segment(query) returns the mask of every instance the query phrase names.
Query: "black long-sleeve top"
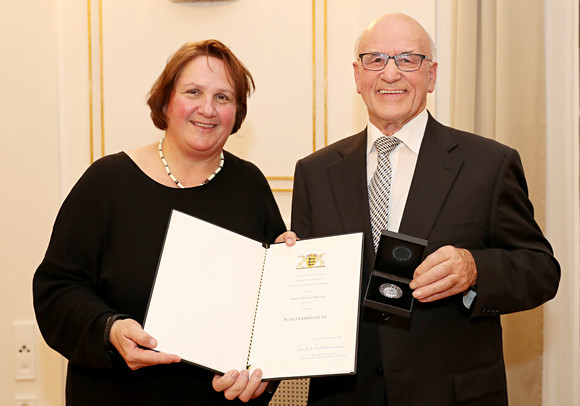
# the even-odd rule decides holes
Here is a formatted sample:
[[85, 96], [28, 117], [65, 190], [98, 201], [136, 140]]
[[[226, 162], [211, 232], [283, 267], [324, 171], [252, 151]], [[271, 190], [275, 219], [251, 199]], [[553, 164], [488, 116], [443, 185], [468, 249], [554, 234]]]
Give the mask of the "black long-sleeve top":
[[132, 372], [118, 355], [111, 354], [105, 346], [103, 338], [107, 317], [121, 312], [142, 323], [144, 317], [170, 214], [174, 208], [261, 242], [271, 242], [286, 229], [267, 181], [256, 166], [225, 151], [225, 164], [219, 174], [207, 185], [183, 189], [164, 187], [145, 175], [124, 152], [104, 157], [91, 165], [72, 190], [59, 211], [46, 255], [35, 273], [33, 285], [34, 306], [39, 327], [47, 343], [69, 360], [67, 380], [67, 405], [209, 405], [226, 403], [223, 394], [214, 392], [211, 386], [212, 373], [183, 363], [148, 367]]

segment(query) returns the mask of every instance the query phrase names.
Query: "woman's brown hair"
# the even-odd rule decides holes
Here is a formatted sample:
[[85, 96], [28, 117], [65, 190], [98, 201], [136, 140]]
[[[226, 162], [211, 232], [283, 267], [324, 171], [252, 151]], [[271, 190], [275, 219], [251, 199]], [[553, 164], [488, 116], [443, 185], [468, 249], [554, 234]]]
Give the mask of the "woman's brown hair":
[[184, 43], [168, 61], [163, 71], [151, 88], [147, 102], [151, 110], [151, 117], [155, 126], [162, 130], [167, 130], [167, 121], [166, 110], [176, 82], [188, 63], [200, 56], [213, 57], [220, 59], [225, 64], [228, 77], [234, 89], [237, 109], [235, 122], [231, 134], [236, 133], [239, 129], [245, 118], [247, 111], [247, 99], [256, 86], [250, 73], [242, 63], [232, 52], [229, 48], [219, 41], [211, 39], [206, 41]]

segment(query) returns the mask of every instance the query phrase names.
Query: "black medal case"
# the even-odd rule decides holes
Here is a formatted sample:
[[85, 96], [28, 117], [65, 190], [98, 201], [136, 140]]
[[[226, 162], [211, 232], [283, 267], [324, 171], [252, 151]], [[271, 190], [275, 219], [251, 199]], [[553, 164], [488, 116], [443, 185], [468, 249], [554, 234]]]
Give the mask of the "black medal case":
[[399, 233], [384, 230], [381, 235], [373, 268], [363, 303], [365, 306], [399, 316], [410, 318], [412, 312], [414, 299], [409, 284], [413, 278], [413, 274], [418, 265], [422, 262], [427, 244], [426, 240]]

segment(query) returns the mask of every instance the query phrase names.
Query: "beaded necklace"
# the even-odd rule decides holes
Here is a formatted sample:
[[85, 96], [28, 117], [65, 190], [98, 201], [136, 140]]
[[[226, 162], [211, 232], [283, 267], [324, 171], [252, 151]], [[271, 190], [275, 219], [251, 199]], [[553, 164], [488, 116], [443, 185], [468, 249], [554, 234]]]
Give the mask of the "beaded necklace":
[[[173, 182], [180, 188], [185, 188], [176, 178], [172, 173], [166, 160], [163, 154], [163, 150], [162, 150], [164, 139], [164, 134], [160, 139], [158, 149], [160, 158], [168, 175]], [[223, 149], [220, 153], [220, 163], [217, 169], [207, 178], [200, 184], [200, 186], [204, 185], [210, 182], [220, 171], [223, 167], [224, 163], [224, 156]]]

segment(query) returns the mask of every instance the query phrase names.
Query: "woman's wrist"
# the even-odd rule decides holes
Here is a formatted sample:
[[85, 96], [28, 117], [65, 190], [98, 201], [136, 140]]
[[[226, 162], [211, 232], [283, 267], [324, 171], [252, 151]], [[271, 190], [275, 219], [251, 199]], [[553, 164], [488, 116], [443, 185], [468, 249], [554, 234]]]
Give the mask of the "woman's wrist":
[[111, 329], [115, 321], [130, 318], [130, 316], [126, 314], [116, 314], [109, 316], [106, 322], [104, 333], [104, 344], [106, 348], [110, 353], [114, 353], [116, 348], [112, 345], [110, 341], [110, 337]]

